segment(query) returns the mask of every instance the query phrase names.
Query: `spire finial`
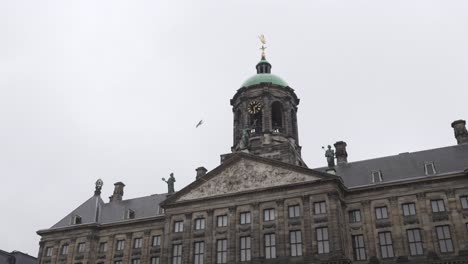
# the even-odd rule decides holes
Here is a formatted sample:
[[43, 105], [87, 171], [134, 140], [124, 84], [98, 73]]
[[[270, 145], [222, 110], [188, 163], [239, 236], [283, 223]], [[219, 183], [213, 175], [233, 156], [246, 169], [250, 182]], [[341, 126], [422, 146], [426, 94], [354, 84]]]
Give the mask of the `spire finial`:
[[262, 47], [260, 48], [262, 51], [262, 60], [265, 60], [266, 56], [265, 58], [265, 49], [268, 47], [265, 47], [266, 43], [266, 40], [264, 35], [263, 34], [259, 36], [259, 38], [262, 44]]
[[97, 196], [101, 194], [101, 190], [103, 185], [103, 181], [100, 179], [98, 179], [95, 184], [95, 195], [97, 195]]

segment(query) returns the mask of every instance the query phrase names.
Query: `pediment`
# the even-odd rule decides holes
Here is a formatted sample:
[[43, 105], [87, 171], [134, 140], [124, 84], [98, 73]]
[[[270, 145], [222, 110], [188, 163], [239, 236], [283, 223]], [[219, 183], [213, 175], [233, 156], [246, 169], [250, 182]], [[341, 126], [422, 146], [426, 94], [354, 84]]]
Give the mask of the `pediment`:
[[189, 189], [184, 191], [184, 194], [177, 198], [176, 201], [183, 201], [199, 199], [216, 196], [268, 188], [304, 182], [310, 182], [320, 180], [320, 176], [316, 176], [296, 170], [287, 169], [287, 167], [277, 166], [267, 163], [256, 161], [251, 159], [241, 158], [210, 177], [199, 179], [200, 184], [196, 185]]

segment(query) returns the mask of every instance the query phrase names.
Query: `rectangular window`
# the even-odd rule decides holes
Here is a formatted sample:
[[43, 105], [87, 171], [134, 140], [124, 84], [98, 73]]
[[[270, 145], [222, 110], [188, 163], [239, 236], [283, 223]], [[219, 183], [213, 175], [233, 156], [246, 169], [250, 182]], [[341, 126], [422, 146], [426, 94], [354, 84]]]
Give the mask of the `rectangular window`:
[[138, 249], [136, 248], [140, 248], [142, 247], [143, 239], [141, 238], [135, 238], [134, 240], [134, 244], [133, 248]]
[[271, 208], [269, 209], [265, 209], [264, 212], [264, 221], [271, 221], [275, 220], [275, 209]]
[[301, 231], [291, 231], [290, 234], [291, 255], [292, 256], [302, 256], [302, 242]]
[[443, 199], [438, 199], [436, 200], [431, 200], [431, 205], [433, 214], [434, 213], [441, 212], [445, 212], [445, 207]]
[[203, 218], [198, 218], [200, 219], [196, 219], [195, 222], [195, 230], [201, 230], [205, 229], [205, 219]]
[[51, 247], [47, 247], [46, 250], [46, 257], [48, 257], [52, 256], [53, 252], [53, 248]]
[[60, 253], [62, 255], [67, 255], [68, 253], [68, 244], [63, 244], [65, 245], [62, 245]]
[[107, 252], [107, 242], [101, 242], [99, 245], [98, 252], [101, 253]]
[[349, 219], [350, 223], [354, 223], [361, 222], [361, 215], [360, 210], [353, 210], [349, 211]]
[[194, 247], [194, 264], [204, 264], [204, 253], [205, 251], [204, 246], [204, 242], [202, 241], [198, 242], [195, 242]]
[[416, 210], [415, 203], [405, 203], [407, 204], [402, 204], [403, 215], [406, 216], [416, 215]]
[[242, 212], [244, 213], [240, 213], [240, 224], [250, 224], [251, 222], [251, 213], [249, 212]]
[[251, 237], [249, 236], [245, 236], [247, 237], [241, 237], [240, 240], [240, 256], [241, 262], [250, 261], [251, 261]]
[[289, 218], [293, 218], [300, 217], [300, 206], [298, 205], [291, 205], [293, 206], [289, 206], [288, 209], [289, 214]]
[[381, 252], [382, 258], [390, 258], [394, 257], [393, 246], [392, 241], [391, 232], [380, 232], [379, 235], [380, 250]]
[[219, 239], [221, 240], [217, 240], [217, 262], [215, 263], [220, 264], [227, 263], [227, 239]]
[[152, 244], [153, 248], [155, 246], [160, 246], [161, 242], [161, 236], [159, 235], [155, 235], [157, 236], [153, 236], [152, 239]]
[[221, 216], [217, 216], [217, 226], [220, 227], [224, 227], [228, 225], [228, 216], [226, 215], [219, 215]]
[[125, 242], [125, 240], [118, 240], [116, 244], [116, 250], [119, 251], [124, 250]]
[[425, 166], [425, 174], [428, 175], [432, 175], [436, 174], [436, 172], [435, 168], [434, 163], [426, 163]]
[[448, 225], [443, 225], [445, 226], [437, 226], [436, 229], [437, 237], [441, 253], [445, 253], [452, 252], [454, 251], [451, 236], [450, 229]]
[[275, 235], [274, 233], [272, 234], [266, 234], [264, 235], [265, 249], [265, 258], [268, 259], [272, 259], [276, 258], [276, 242]]
[[330, 253], [329, 252], [329, 242], [328, 229], [327, 227], [324, 227], [320, 228], [316, 228], [316, 234], [318, 250], [318, 254]]
[[79, 243], [77, 249], [78, 253], [81, 253], [85, 252], [85, 243]]
[[140, 264], [140, 259], [132, 259], [132, 264]]
[[387, 207], [385, 206], [383, 207], [376, 207], [375, 210], [376, 215], [376, 219], [387, 219], [388, 217]]
[[410, 255], [412, 256], [423, 255], [423, 251], [422, 240], [421, 236], [420, 229], [408, 229], [407, 232], [409, 248], [410, 248]]
[[175, 244], [177, 245], [173, 245], [172, 256], [172, 264], [181, 264], [182, 262], [182, 245], [180, 244]]
[[383, 179], [381, 171], [374, 171], [371, 173], [372, 177], [372, 183], [379, 183], [383, 181]]
[[160, 264], [160, 257], [152, 257], [151, 260], [151, 262], [149, 263], [154, 264]]
[[461, 196], [460, 198], [461, 204], [463, 209], [468, 209], [468, 196]]
[[325, 201], [321, 201], [319, 202], [315, 202], [314, 205], [314, 213], [317, 215], [322, 214], [326, 214], [326, 203]]
[[183, 221], [177, 221], [175, 222], [174, 223], [174, 231], [175, 233], [182, 232], [183, 232]]
[[353, 235], [352, 238], [352, 244], [353, 248], [354, 260], [358, 261], [367, 259], [365, 250], [364, 239], [363, 235]]

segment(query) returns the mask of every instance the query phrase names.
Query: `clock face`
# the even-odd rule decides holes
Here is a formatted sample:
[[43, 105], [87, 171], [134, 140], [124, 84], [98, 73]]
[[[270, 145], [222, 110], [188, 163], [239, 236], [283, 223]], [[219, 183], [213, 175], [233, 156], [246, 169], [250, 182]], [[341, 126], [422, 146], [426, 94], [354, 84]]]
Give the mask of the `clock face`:
[[256, 101], [253, 101], [249, 103], [248, 108], [248, 112], [251, 114], [256, 114], [260, 112], [262, 108], [262, 107], [261, 103], [260, 103]]

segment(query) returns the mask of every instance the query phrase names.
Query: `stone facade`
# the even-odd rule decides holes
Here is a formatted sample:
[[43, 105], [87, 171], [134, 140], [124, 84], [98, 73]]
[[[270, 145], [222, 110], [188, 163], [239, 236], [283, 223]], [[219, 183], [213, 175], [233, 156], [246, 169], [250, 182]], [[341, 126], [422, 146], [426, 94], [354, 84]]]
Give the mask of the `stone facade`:
[[[151, 196], [126, 200], [122, 198], [125, 184], [118, 182], [110, 203], [103, 203], [98, 190], [90, 199], [51, 228], [37, 231], [41, 237], [38, 264], [58, 263], [147, 264], [298, 263], [344, 264], [349, 263], [424, 263], [443, 264], [468, 263], [468, 146], [465, 142], [465, 121], [459, 120], [453, 124], [458, 144], [450, 147], [359, 162], [348, 162], [347, 144], [342, 141], [335, 143], [337, 163], [336, 167], [309, 169], [301, 159], [296, 117], [299, 100], [291, 88], [271, 83], [261, 83], [239, 89], [231, 102], [234, 114], [234, 137], [232, 152], [221, 156], [221, 165], [207, 173], [205, 168], [199, 167], [194, 182], [174, 194]], [[271, 65], [263, 60], [256, 68], [265, 71], [257, 74], [269, 74]], [[248, 108], [253, 101], [261, 102], [261, 113], [252, 113]], [[262, 118], [261, 122], [253, 122], [253, 118]]]

